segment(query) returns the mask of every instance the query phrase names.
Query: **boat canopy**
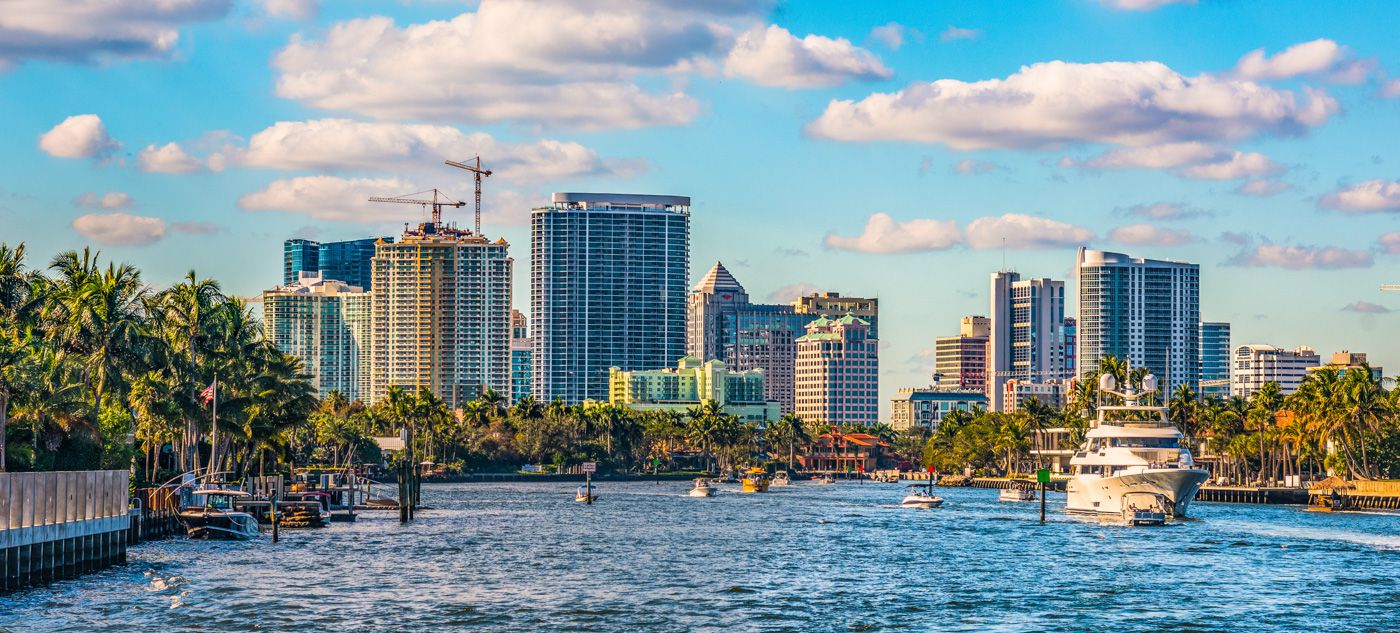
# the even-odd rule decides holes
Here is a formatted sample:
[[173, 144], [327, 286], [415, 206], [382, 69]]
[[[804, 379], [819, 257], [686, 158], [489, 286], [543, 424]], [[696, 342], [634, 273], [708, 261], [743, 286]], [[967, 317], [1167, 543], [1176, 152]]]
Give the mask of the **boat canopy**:
[[240, 490], [229, 490], [221, 489], [206, 488], [193, 491], [192, 494], [196, 495], [211, 496], [248, 497], [252, 496], [251, 494]]

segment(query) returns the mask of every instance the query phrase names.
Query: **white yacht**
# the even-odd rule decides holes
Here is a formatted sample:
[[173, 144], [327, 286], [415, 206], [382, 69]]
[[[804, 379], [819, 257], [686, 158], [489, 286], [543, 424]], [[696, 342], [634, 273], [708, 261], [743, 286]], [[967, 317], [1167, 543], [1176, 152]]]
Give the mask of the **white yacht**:
[[1195, 467], [1189, 450], [1180, 446], [1182, 435], [1168, 418], [1168, 407], [1139, 404], [1140, 400], [1157, 391], [1156, 378], [1150, 374], [1144, 377], [1141, 392], [1127, 386], [1122, 392], [1114, 391], [1117, 385], [1113, 376], [1105, 374], [1100, 377], [1099, 390], [1101, 404], [1105, 395], [1119, 396], [1124, 402], [1120, 405], [1099, 405], [1095, 422], [1087, 433], [1085, 442], [1071, 459], [1071, 477], [1067, 485], [1067, 511], [1077, 513], [1089, 513], [1119, 517], [1141, 510], [1154, 509], [1170, 517], [1183, 517], [1202, 484], [1208, 479], [1208, 471]]

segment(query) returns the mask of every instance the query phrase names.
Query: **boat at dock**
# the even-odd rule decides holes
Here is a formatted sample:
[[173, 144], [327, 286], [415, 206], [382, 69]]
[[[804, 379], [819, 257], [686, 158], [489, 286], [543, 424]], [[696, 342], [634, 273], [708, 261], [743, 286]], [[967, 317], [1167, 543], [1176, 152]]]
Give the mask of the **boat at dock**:
[[[1168, 419], [1168, 407], [1140, 403], [1157, 391], [1156, 378], [1149, 374], [1142, 379], [1142, 391], [1127, 387], [1121, 392], [1115, 391], [1116, 382], [1112, 374], [1100, 376], [1098, 412], [1083, 444], [1071, 459], [1071, 477], [1067, 485], [1066, 511], [1121, 517], [1134, 504], [1143, 505], [1142, 494], [1155, 497], [1154, 504], [1169, 518], [1185, 517], [1190, 504], [1208, 477], [1207, 471], [1195, 467], [1190, 451], [1179, 444], [1183, 434]], [[1102, 405], [1104, 395], [1119, 396], [1124, 402], [1120, 405]]]
[[178, 514], [179, 521], [185, 528], [189, 538], [217, 540], [249, 540], [257, 537], [260, 533], [257, 519], [251, 514], [233, 509], [233, 500], [250, 497], [248, 493], [237, 490], [228, 490], [213, 488], [202, 488], [192, 491], [191, 496], [193, 502], [181, 509]]
[[688, 495], [692, 497], [709, 497], [714, 496], [715, 488], [711, 486], [709, 480], [705, 478], [695, 478], [693, 488], [689, 491]]
[[1005, 502], [1016, 502], [1035, 501], [1037, 498], [1035, 492], [1028, 488], [1019, 484], [1014, 485], [1000, 490], [998, 500]]

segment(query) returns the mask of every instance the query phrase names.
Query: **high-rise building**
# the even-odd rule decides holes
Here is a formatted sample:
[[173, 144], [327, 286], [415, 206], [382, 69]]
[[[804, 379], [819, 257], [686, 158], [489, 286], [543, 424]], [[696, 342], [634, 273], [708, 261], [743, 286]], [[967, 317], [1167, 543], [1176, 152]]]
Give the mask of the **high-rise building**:
[[554, 193], [552, 205], [532, 210], [531, 316], [535, 398], [546, 403], [558, 398], [570, 404], [607, 399], [609, 368], [640, 370], [667, 366], [685, 354], [690, 197], [586, 193]]
[[1130, 361], [1133, 367], [1145, 367], [1158, 377], [1164, 393], [1169, 394], [1184, 383], [1198, 390], [1200, 371], [1199, 341], [1200, 317], [1199, 301], [1200, 273], [1198, 264], [1135, 258], [1123, 254], [1081, 248], [1078, 252], [1076, 271], [1079, 289], [1079, 309], [1077, 321], [1078, 371], [1085, 372], [1098, 367], [1100, 357], [1111, 356]]
[[531, 344], [528, 328], [528, 321], [524, 314], [515, 309], [511, 309], [511, 352], [510, 367], [511, 382], [510, 403], [516, 403], [531, 393], [533, 379], [533, 362]]
[[1200, 396], [1210, 396], [1227, 397], [1231, 390], [1231, 325], [1226, 322], [1201, 322], [1200, 327], [1200, 342], [1199, 346], [1201, 379], [1200, 388]]
[[868, 322], [855, 316], [847, 315], [837, 318], [820, 317], [807, 325], [807, 333], [797, 339], [797, 356], [795, 370], [795, 413], [804, 420], [840, 425], [872, 425], [878, 422], [878, 343]]
[[262, 292], [264, 336], [283, 352], [299, 358], [321, 398], [336, 390], [350, 400], [369, 398], [371, 340], [370, 295], [357, 287], [324, 278], [319, 272], [301, 273], [298, 282]]
[[935, 384], [940, 387], [954, 386], [960, 389], [984, 392], [986, 388], [986, 356], [990, 320], [983, 316], [964, 316], [962, 320], [959, 336], [941, 337], [935, 339]]
[[835, 317], [845, 315], [855, 316], [869, 323], [871, 336], [878, 339], [878, 299], [871, 298], [846, 297], [837, 292], [816, 292], [800, 297], [792, 302], [795, 312], [801, 315], [807, 315], [808, 323], [820, 316]]
[[1068, 379], [1078, 375], [1076, 370], [1077, 354], [1077, 320], [1073, 317], [1065, 317], [1062, 328], [1064, 344], [1064, 372], [1063, 376]]
[[511, 308], [511, 335], [512, 339], [521, 339], [529, 337], [528, 326], [528, 319], [523, 313], [516, 309]]
[[333, 279], [368, 290], [372, 290], [372, 259], [375, 254], [375, 246], [379, 239], [391, 242], [392, 238], [368, 238], [355, 240], [322, 243], [304, 239], [293, 239], [284, 241], [284, 285], [295, 283], [300, 272], [322, 272], [324, 279]]
[[1312, 348], [1303, 346], [1288, 350], [1268, 345], [1241, 345], [1234, 350], [1231, 395], [1248, 398], [1259, 392], [1267, 382], [1277, 382], [1283, 395], [1294, 393], [1312, 368], [1320, 365], [1320, 358]]
[[796, 357], [796, 338], [805, 332], [805, 325], [816, 317], [797, 313], [791, 305], [751, 304], [743, 287], [718, 261], [691, 291], [688, 301], [687, 332], [687, 353], [703, 360], [721, 360], [733, 371], [763, 370], [765, 376], [764, 385], [767, 399], [778, 402], [783, 413], [793, 412], [794, 386], [794, 364]]
[[1308, 371], [1319, 371], [1325, 369], [1333, 369], [1344, 375], [1350, 371], [1367, 371], [1373, 380], [1379, 381], [1384, 377], [1383, 367], [1369, 365], [1367, 354], [1343, 350], [1332, 355], [1328, 363], [1311, 369]]
[[503, 395], [511, 393], [511, 300], [513, 262], [504, 239], [493, 242], [465, 231], [426, 224], [405, 232], [399, 242], [379, 241], [373, 261], [373, 308], [374, 340], [372, 400], [379, 400], [392, 385], [412, 391], [424, 386], [434, 391], [453, 409], [461, 406], [489, 388]]
[[726, 412], [748, 422], [760, 425], [776, 420], [781, 414], [777, 403], [766, 398], [764, 385], [765, 377], [762, 370], [734, 371], [718, 360], [703, 361], [693, 356], [680, 358], [675, 368], [625, 371], [612, 367], [609, 376], [609, 402], [639, 410], [656, 410], [683, 413], [707, 400], [713, 400]]
[[990, 319], [987, 366], [988, 372], [988, 393], [993, 411], [1005, 411], [1005, 384], [1009, 379], [1023, 383], [1046, 383], [1065, 379], [1064, 338], [1064, 282], [1045, 278], [1022, 280], [1017, 272], [999, 271], [991, 274]]

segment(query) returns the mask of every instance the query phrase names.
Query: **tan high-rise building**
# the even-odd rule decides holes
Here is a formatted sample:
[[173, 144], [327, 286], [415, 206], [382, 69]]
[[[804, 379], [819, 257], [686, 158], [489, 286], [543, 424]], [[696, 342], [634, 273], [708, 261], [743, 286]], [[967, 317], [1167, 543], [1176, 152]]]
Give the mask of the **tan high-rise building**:
[[836, 292], [817, 292], [800, 297], [791, 303], [797, 314], [811, 315], [813, 319], [818, 316], [836, 317], [846, 315], [857, 317], [869, 324], [872, 337], [878, 338], [878, 298], [845, 297]]
[[964, 316], [961, 322], [960, 335], [937, 338], [935, 344], [935, 384], [940, 387], [955, 387], [959, 389], [986, 391], [987, 348], [990, 320], [983, 316]]
[[427, 224], [405, 232], [398, 243], [378, 242], [373, 260], [373, 350], [371, 399], [377, 401], [394, 385], [412, 391], [424, 386], [434, 391], [451, 407], [458, 408], [488, 388], [508, 397], [511, 392], [511, 311], [513, 262], [503, 239], [494, 242], [468, 232]]
[[804, 420], [840, 425], [872, 425], [878, 423], [878, 343], [868, 322], [855, 316], [847, 315], [834, 319], [821, 316], [807, 325], [807, 334], [797, 339], [797, 357], [795, 371], [795, 413]]

